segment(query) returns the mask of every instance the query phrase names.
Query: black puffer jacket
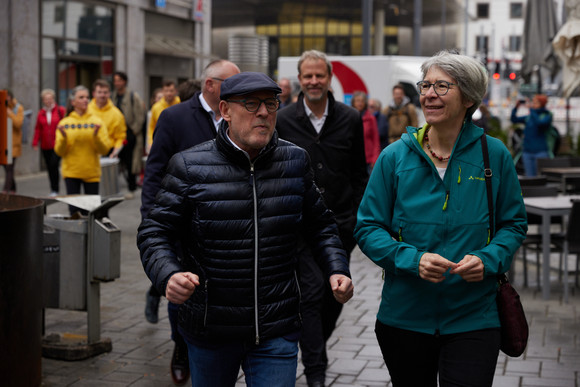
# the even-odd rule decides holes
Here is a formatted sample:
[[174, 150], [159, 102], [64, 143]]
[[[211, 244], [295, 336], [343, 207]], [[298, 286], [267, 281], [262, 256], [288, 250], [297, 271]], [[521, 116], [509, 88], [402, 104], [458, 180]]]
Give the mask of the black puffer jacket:
[[[276, 132], [270, 143], [251, 164], [246, 153], [233, 146], [227, 137], [225, 122], [216, 139], [177, 154], [171, 160], [154, 206], [140, 226], [137, 239], [145, 271], [155, 286], [164, 294], [168, 280], [175, 272], [190, 271], [199, 275], [201, 284], [187, 302], [180, 307], [179, 318], [180, 329], [188, 338], [213, 340], [230, 339], [257, 341], [293, 333], [300, 329], [298, 284], [295, 271], [296, 267], [295, 245], [300, 233], [310, 242], [318, 262], [328, 275], [339, 273], [349, 276], [348, 266], [332, 213], [327, 209], [315, 185], [307, 154], [303, 149], [277, 138]], [[187, 256], [182, 265], [178, 260], [173, 247], [177, 238], [187, 250]]]

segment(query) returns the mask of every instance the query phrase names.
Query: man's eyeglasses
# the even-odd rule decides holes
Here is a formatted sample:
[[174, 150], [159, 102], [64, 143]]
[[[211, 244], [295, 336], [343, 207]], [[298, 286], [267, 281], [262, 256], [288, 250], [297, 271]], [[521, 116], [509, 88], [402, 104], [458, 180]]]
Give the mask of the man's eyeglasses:
[[210, 78], [217, 81], [221, 81], [222, 82], [226, 80], [218, 77], [212, 77]]
[[458, 84], [448, 82], [443, 80], [439, 80], [434, 83], [430, 83], [426, 81], [420, 81], [416, 83], [419, 94], [423, 96], [427, 93], [432, 85], [435, 92], [438, 96], [443, 96], [447, 94], [449, 90], [451, 85], [456, 85]]
[[243, 104], [247, 111], [253, 113], [259, 110], [261, 104], [264, 103], [266, 108], [269, 113], [272, 113], [278, 110], [280, 105], [280, 101], [276, 98], [268, 98], [264, 99], [254, 98], [245, 98], [247, 99], [233, 100], [226, 100], [229, 102], [234, 102], [238, 103]]

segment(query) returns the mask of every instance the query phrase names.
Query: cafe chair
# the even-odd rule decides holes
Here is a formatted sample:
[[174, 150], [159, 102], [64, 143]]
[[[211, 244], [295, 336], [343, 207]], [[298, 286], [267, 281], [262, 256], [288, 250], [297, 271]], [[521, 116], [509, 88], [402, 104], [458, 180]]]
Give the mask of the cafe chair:
[[[576, 254], [576, 263], [574, 272], [575, 276], [575, 286], [579, 288], [579, 271], [580, 249], [580, 199], [572, 200], [573, 205], [568, 219], [568, 223], [563, 246], [564, 268], [565, 271], [569, 272], [568, 265], [568, 254]], [[564, 281], [565, 293], [566, 297], [568, 293], [568, 281]]]
[[[542, 236], [540, 228], [542, 224], [542, 217], [535, 214], [528, 214], [528, 225], [532, 225], [537, 226], [538, 230], [536, 233], [528, 231], [521, 247], [523, 259], [524, 283], [524, 287], [528, 287], [528, 269], [527, 250], [529, 249], [536, 252], [536, 279], [537, 287], [540, 288], [540, 257], [542, 250]], [[558, 192], [557, 188], [553, 186], [524, 186], [521, 187], [523, 197], [542, 197], [557, 196]], [[557, 251], [558, 244], [562, 246], [564, 236], [563, 231], [558, 233], [551, 233], [551, 244]], [[562, 217], [552, 217], [552, 223], [562, 224]]]

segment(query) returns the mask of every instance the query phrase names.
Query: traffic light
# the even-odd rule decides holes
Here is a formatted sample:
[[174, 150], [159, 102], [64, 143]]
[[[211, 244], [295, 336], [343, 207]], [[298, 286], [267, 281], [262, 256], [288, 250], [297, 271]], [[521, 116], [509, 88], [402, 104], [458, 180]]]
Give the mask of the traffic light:
[[501, 67], [501, 62], [497, 61], [495, 66], [495, 70], [492, 76], [492, 77], [494, 80], [498, 80], [500, 79]]

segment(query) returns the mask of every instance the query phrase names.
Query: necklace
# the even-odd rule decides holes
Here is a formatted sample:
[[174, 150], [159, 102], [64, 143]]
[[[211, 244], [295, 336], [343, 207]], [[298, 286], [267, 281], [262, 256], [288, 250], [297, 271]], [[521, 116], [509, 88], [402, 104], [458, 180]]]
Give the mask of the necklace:
[[440, 161], [446, 161], [450, 159], [450, 155], [446, 157], [443, 157], [439, 155], [437, 155], [431, 147], [429, 143], [429, 139], [428, 134], [430, 127], [425, 133], [424, 137], [424, 141], [428, 150], [429, 150], [432, 156]]

